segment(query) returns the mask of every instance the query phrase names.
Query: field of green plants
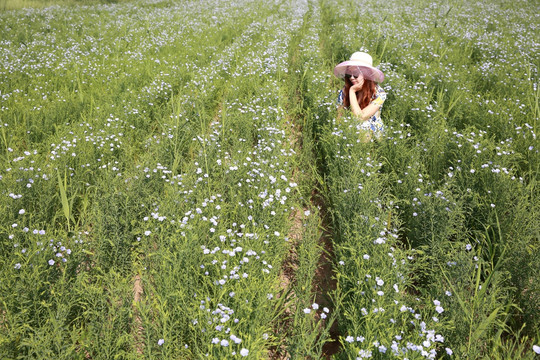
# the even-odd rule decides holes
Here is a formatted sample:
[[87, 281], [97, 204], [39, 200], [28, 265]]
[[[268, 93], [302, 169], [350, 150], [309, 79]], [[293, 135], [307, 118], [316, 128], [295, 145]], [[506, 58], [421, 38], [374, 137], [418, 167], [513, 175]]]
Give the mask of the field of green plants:
[[[540, 5], [532, 0], [499, 0], [483, 2], [400, 0], [382, 5], [377, 1], [293, 0], [184, 1], [180, 0], [90, 1], [33, 1], [27, 9], [5, 0], [0, 10], [0, 354], [2, 359], [438, 359], [534, 359], [540, 356], [540, 228], [538, 119], [540, 115], [538, 36]], [[367, 51], [385, 74], [383, 86], [388, 96], [381, 114], [387, 128], [384, 138], [364, 143], [352, 115], [337, 116], [337, 94], [343, 83], [332, 75], [333, 67], [356, 51]]]

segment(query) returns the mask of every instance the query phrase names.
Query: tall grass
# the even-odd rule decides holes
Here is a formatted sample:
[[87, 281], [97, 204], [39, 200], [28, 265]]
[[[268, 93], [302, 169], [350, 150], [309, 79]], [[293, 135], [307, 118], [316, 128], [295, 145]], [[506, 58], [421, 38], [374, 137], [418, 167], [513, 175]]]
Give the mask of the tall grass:
[[[530, 284], [538, 270], [530, 261], [536, 256], [534, 217], [539, 213], [534, 198], [537, 191], [535, 179], [530, 181], [523, 165], [537, 167], [534, 91], [525, 90], [530, 82], [537, 83], [537, 78], [523, 78], [534, 59], [526, 50], [521, 61], [512, 63], [513, 70], [505, 65], [511, 56], [508, 48], [495, 50], [501, 43], [510, 44], [511, 34], [516, 34], [519, 40], [510, 45], [524, 50], [527, 37], [498, 17], [514, 18], [522, 16], [499, 4], [494, 6], [491, 21], [498, 24], [497, 33], [484, 36], [489, 44], [473, 45], [481, 23], [464, 26], [459, 16], [453, 19], [448, 16], [456, 5], [428, 6], [424, 17], [408, 17], [425, 4], [410, 7], [395, 5], [392, 10], [375, 10], [368, 15], [383, 20], [378, 22], [357, 22], [369, 9], [379, 9], [374, 3], [350, 12], [350, 3], [341, 7], [323, 2], [321, 12], [320, 42], [308, 50], [314, 69], [306, 100], [319, 106], [308, 115], [314, 125], [313, 140], [320, 146], [320, 174], [326, 178], [328, 201], [334, 215], [338, 300], [343, 311], [339, 319], [345, 356], [388, 358], [389, 354], [425, 357], [448, 354], [460, 357], [534, 357], [531, 347], [538, 335], [537, 321], [525, 320], [522, 313], [530, 314], [539, 296], [522, 283], [524, 274], [514, 264], [527, 269]], [[329, 68], [358, 49], [369, 51], [387, 74], [386, 88], [390, 94], [382, 114], [389, 127], [385, 141], [362, 145], [352, 118], [336, 123], [335, 100], [339, 85], [331, 77]], [[414, 338], [418, 333], [402, 325], [403, 313], [388, 310], [403, 303], [425, 322], [422, 328], [440, 332], [445, 345]], [[389, 246], [376, 260], [404, 252], [398, 275], [409, 274], [396, 285], [402, 291], [389, 297], [385, 288], [395, 272], [396, 264], [371, 264], [373, 243], [382, 248]], [[385, 277], [365, 290], [361, 285], [372, 280], [382, 270]], [[528, 108], [514, 98], [518, 94], [532, 101]], [[415, 296], [422, 300], [420, 307], [415, 309]], [[399, 339], [387, 337], [400, 330]], [[462, 53], [463, 48], [473, 49], [471, 55]], [[388, 239], [388, 231], [395, 231], [395, 238]], [[524, 292], [530, 302], [526, 304], [521, 300]], [[379, 316], [382, 308], [384, 316], [375, 321], [372, 316]], [[515, 81], [503, 81], [511, 73]], [[491, 55], [491, 60], [489, 69], [484, 66]]]
[[[31, 5], [35, 8], [1, 12], [0, 133], [0, 353], [5, 359], [28, 358], [323, 358], [534, 358], [539, 343], [538, 248], [538, 65], [534, 44], [535, 11], [523, 12], [514, 3], [398, 2], [384, 8], [370, 1], [363, 5], [337, 1], [277, 2], [142, 1], [49, 3], [5, 2], [0, 8]], [[332, 75], [332, 67], [358, 49], [370, 52], [386, 77], [387, 98], [382, 115], [387, 128], [384, 139], [363, 144], [353, 116], [336, 117], [336, 95], [342, 83]], [[334, 260], [331, 272], [321, 266], [321, 257]], [[326, 350], [328, 342], [340, 343], [337, 351]], [[330, 247], [320, 240], [332, 236]]]
[[[3, 111], [10, 121], [2, 126], [6, 163], [21, 166], [2, 173], [8, 211], [2, 213], [4, 235], [2, 265], [10, 279], [2, 284], [2, 328], [1, 352], [6, 358], [27, 357], [104, 358], [119, 357], [212, 358], [245, 357], [258, 358], [280, 353], [321, 355], [325, 325], [314, 317], [327, 312], [313, 304], [312, 277], [320, 249], [307, 246], [318, 241], [318, 214], [297, 189], [309, 179], [294, 176], [297, 152], [289, 144], [291, 127], [283, 108], [296, 106], [283, 95], [292, 84], [287, 77], [289, 56], [294, 50], [288, 43], [302, 23], [302, 14], [309, 9], [297, 5], [287, 18], [291, 4], [237, 3], [218, 6], [196, 2], [185, 8], [184, 4], [144, 2], [111, 6], [59, 7], [5, 14], [3, 24], [17, 21], [34, 27], [5, 33], [12, 38], [5, 43], [12, 60], [23, 58], [36, 65], [28, 71], [14, 60], [2, 75], [5, 86]], [[282, 288], [282, 268], [295, 236], [295, 245], [304, 247], [299, 256], [300, 267], [289, 288]], [[20, 295], [10, 290], [33, 283], [36, 291]], [[43, 45], [49, 42], [63, 45], [44, 53]], [[18, 97], [32, 96], [30, 108]], [[281, 327], [294, 318], [295, 329]], [[309, 317], [303, 310], [307, 305], [314, 308]], [[288, 342], [282, 332], [289, 334], [294, 341]], [[10, 153], [26, 154], [14, 159]], [[253, 48], [267, 49], [263, 52], [252, 52]]]

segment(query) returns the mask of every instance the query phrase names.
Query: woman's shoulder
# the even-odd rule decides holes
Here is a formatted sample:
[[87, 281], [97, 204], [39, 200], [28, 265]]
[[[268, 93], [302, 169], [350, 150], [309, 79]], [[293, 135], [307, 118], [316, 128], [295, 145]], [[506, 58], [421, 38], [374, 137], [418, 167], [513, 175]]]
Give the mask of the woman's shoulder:
[[376, 86], [375, 97], [381, 97], [382, 99], [386, 99], [386, 92], [378, 83]]
[[378, 84], [377, 83], [375, 93], [373, 94], [371, 104], [379, 105], [381, 108], [386, 99], [386, 93], [382, 87]]

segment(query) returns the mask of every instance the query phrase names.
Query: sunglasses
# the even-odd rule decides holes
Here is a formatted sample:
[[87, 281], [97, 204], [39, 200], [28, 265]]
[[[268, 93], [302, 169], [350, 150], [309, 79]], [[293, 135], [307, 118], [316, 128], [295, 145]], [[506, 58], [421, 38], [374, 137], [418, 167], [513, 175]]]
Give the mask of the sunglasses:
[[359, 67], [356, 67], [352, 66], [347, 69], [348, 72], [344, 75], [349, 79], [353, 78], [358, 78], [359, 76], [363, 76], [362, 72]]
[[345, 76], [349, 79], [354, 78], [352, 77], [357, 78], [359, 77], [363, 74], [359, 73], [355, 73], [357, 74], [352, 75], [354, 74], [345, 74]]

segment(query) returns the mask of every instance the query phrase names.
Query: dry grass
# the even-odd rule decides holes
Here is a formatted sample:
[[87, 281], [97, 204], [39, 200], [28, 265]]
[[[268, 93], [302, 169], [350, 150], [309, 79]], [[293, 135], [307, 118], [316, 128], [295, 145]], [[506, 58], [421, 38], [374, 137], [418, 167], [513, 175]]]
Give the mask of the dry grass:
[[142, 354], [144, 345], [142, 341], [144, 328], [142, 326], [142, 321], [138, 312], [136, 308], [136, 304], [140, 301], [143, 294], [143, 289], [141, 281], [141, 276], [138, 274], [134, 276], [133, 283], [133, 308], [135, 314], [134, 323], [135, 334], [134, 337], [136, 340], [135, 347], [138, 354]]

